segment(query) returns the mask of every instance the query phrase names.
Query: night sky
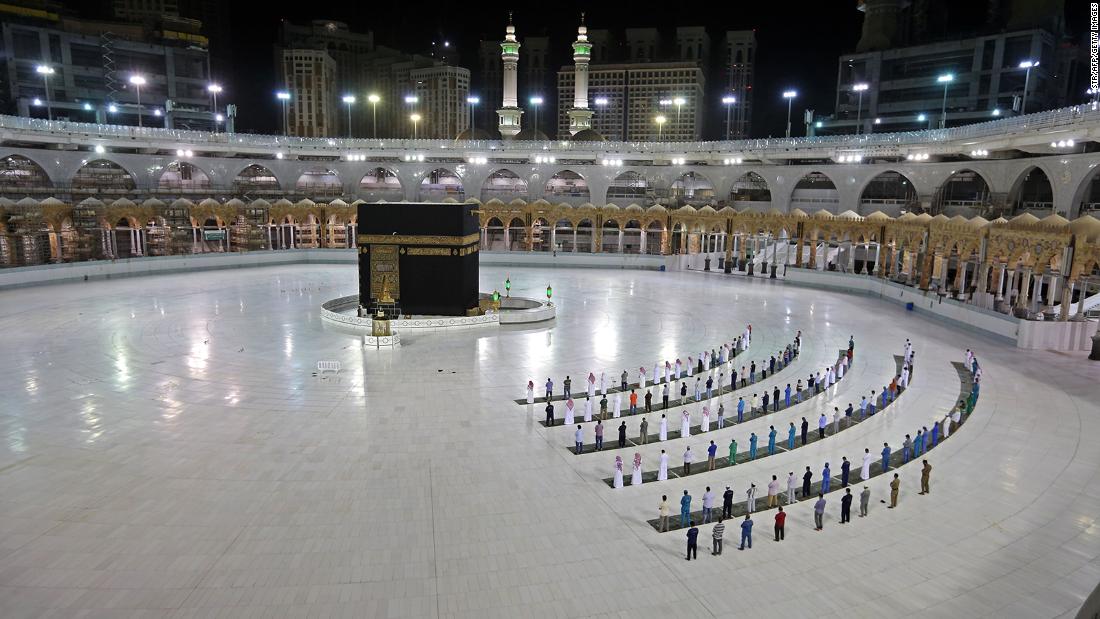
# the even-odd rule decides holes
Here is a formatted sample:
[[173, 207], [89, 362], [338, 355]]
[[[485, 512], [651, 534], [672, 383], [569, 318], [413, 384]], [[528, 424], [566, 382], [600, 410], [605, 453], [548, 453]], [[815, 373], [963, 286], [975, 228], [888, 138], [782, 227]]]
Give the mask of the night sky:
[[[374, 31], [376, 43], [408, 52], [425, 52], [433, 41], [446, 39], [459, 46], [460, 58], [456, 64], [472, 70], [474, 84], [478, 84], [477, 43], [483, 38], [499, 41], [511, 9], [522, 42], [523, 36], [549, 35], [556, 54], [555, 66], [571, 63], [570, 43], [574, 38], [581, 11], [586, 11], [586, 24], [593, 29], [621, 30], [627, 27], [657, 27], [670, 40], [676, 26], [706, 26], [713, 42], [720, 39], [726, 30], [755, 29], [758, 44], [754, 93], [753, 137], [783, 135], [787, 108], [779, 94], [787, 87], [799, 90], [792, 121], [798, 134], [801, 123], [801, 109], [812, 108], [820, 115], [829, 115], [834, 107], [838, 55], [854, 51], [864, 20], [855, 0], [779, 1], [750, 2], [743, 0], [714, 3], [667, 3], [660, 5], [615, 2], [439, 3], [342, 3], [276, 2], [253, 0], [231, 0], [230, 7], [233, 64], [228, 68], [214, 65], [214, 78], [226, 87], [225, 101], [238, 104], [237, 131], [276, 132], [279, 108], [273, 94], [281, 85], [275, 69], [273, 48], [282, 19], [303, 25], [316, 18], [345, 21], [354, 32]], [[945, 3], [937, 10], [955, 32], [937, 32], [938, 37], [967, 36], [984, 28], [984, 0], [960, 0]], [[1065, 15], [1069, 30], [1083, 39], [1087, 28], [1088, 0], [1067, 0]], [[716, 139], [723, 130], [724, 112], [718, 100], [710, 101], [703, 137]], [[722, 48], [716, 44], [711, 51], [711, 62], [722, 62]], [[714, 91], [708, 83], [707, 93], [714, 99]], [[719, 79], [713, 70], [707, 78]]]

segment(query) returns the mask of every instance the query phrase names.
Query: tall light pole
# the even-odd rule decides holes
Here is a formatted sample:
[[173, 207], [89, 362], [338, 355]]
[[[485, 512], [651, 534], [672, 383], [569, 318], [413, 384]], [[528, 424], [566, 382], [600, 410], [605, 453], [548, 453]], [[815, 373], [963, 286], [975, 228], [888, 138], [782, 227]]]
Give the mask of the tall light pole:
[[288, 135], [288, 102], [291, 97], [290, 93], [286, 91], [280, 91], [276, 93], [277, 100], [281, 101], [283, 118], [283, 132], [284, 136]]
[[858, 83], [853, 85], [852, 89], [858, 93], [857, 106], [857, 129], [856, 133], [857, 135], [861, 133], [861, 122], [862, 100], [863, 92], [869, 89], [869, 85], [866, 83]]
[[141, 87], [146, 84], [146, 78], [138, 74], [130, 75], [129, 82], [135, 86], [137, 102], [138, 127], [143, 127], [143, 118], [141, 100]]
[[681, 108], [686, 102], [685, 98], [679, 97], [673, 98], [673, 102], [676, 106], [677, 112], [676, 125], [679, 130], [681, 113]]
[[54, 74], [55, 70], [51, 67], [47, 65], [38, 65], [36, 68], [36, 72], [43, 76], [45, 99], [47, 109], [48, 119], [52, 121], [52, 111], [51, 100], [48, 82], [49, 76]]
[[211, 83], [207, 87], [208, 92], [213, 96], [213, 103], [212, 116], [214, 119], [214, 132], [218, 133], [218, 123], [217, 118], [218, 114], [217, 109], [217, 95], [223, 91], [223, 88], [219, 85], [215, 83]]
[[1021, 115], [1026, 114], [1026, 105], [1027, 101], [1030, 75], [1030, 71], [1034, 67], [1040, 66], [1038, 61], [1025, 60], [1018, 65], [1020, 69], [1025, 69], [1025, 81], [1021, 105]]
[[545, 100], [540, 96], [532, 96], [529, 100], [534, 109], [533, 119], [534, 121], [533, 128], [535, 137], [537, 138], [538, 128], [538, 115], [539, 107]]
[[667, 118], [663, 115], [656, 115], [655, 121], [658, 126], [658, 141], [662, 140], [663, 129], [663, 125], [667, 122]]
[[946, 128], [946, 103], [948, 87], [954, 81], [954, 75], [949, 73], [950, 74], [944, 74], [937, 77], [937, 82], [944, 84], [944, 89], [943, 100], [941, 108], [940, 128]]
[[347, 137], [352, 138], [352, 119], [351, 112], [352, 106], [356, 101], [356, 97], [352, 95], [344, 95], [342, 98], [342, 102], [347, 106]]
[[466, 100], [470, 107], [470, 140], [477, 140], [475, 131], [476, 127], [476, 115], [475, 108], [480, 102], [480, 98], [476, 96], [469, 96]]
[[417, 127], [418, 123], [421, 119], [420, 114], [416, 113], [410, 114], [410, 119], [413, 124], [413, 139], [416, 140], [417, 138]]
[[736, 101], [736, 96], [728, 95], [721, 98], [721, 102], [727, 107], [726, 122], [726, 139], [727, 141], [731, 139], [731, 114], [732, 106]]
[[791, 113], [793, 100], [797, 95], [797, 91], [793, 90], [787, 90], [782, 93], [782, 97], [788, 100], [788, 110], [786, 128], [786, 137], [791, 138]]
[[376, 94], [372, 93], [368, 95], [368, 101], [372, 107], [372, 137], [377, 139], [377, 105], [380, 100], [380, 96]]

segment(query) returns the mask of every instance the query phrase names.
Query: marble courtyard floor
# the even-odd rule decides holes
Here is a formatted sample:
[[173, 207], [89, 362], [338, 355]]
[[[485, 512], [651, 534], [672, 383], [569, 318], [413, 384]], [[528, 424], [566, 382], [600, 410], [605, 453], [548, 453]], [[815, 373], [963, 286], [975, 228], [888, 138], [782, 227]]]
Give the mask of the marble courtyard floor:
[[[552, 283], [558, 318], [542, 325], [403, 334], [403, 347], [394, 351], [363, 350], [355, 337], [321, 324], [320, 302], [356, 292], [355, 266], [307, 265], [180, 274], [0, 291], [0, 617], [731, 617], [748, 615], [771, 617], [1072, 617], [1100, 580], [1100, 364], [1079, 353], [1022, 352], [1003, 341], [915, 315], [879, 300], [715, 274], [482, 268], [483, 291], [510, 277], [515, 295], [537, 297]], [[803, 331], [802, 355], [763, 385], [783, 387], [832, 362], [854, 333], [857, 353], [848, 374], [827, 392], [774, 413], [685, 438], [578, 456], [569, 452], [575, 427], [543, 427], [543, 404], [519, 405], [527, 383], [572, 377], [578, 394], [590, 370], [617, 386], [620, 372], [688, 356], [733, 339], [748, 322], [753, 325], [753, 345], [737, 365], [775, 353]], [[855, 481], [865, 446], [877, 457], [885, 440], [898, 451], [903, 437], [945, 415], [961, 391], [957, 362], [973, 348], [984, 370], [980, 402], [967, 422], [931, 453], [932, 494], [919, 497], [919, 462], [902, 466], [899, 508], [886, 510], [888, 475], [871, 479], [871, 516], [839, 525], [839, 492], [828, 495], [824, 532], [814, 532], [811, 501], [790, 506], [784, 543], [772, 542], [772, 513], [764, 510], [767, 480], [812, 466], [816, 482], [826, 461], [838, 477], [842, 455], [851, 460]], [[706, 446], [714, 439], [721, 458], [731, 437], [746, 451], [751, 431], [765, 451], [769, 424], [785, 446], [787, 424], [831, 412], [888, 383], [906, 338], [914, 341], [916, 370], [909, 388], [884, 413], [791, 451], [703, 474]], [[699, 561], [684, 561], [684, 531], [659, 533], [649, 523], [666, 493], [677, 519], [682, 490], [690, 490], [698, 510], [705, 485], [720, 493], [730, 484], [740, 502], [750, 481], [760, 490], [752, 550], [736, 551], [738, 519], [728, 522], [724, 555], [710, 556], [710, 525], [701, 526]], [[686, 445], [697, 453], [691, 476], [629, 486], [630, 462], [638, 451], [650, 473], [664, 448], [677, 468]], [[625, 460], [626, 488], [609, 488], [615, 454]], [[340, 374], [315, 375], [316, 361], [340, 360]], [[716, 398], [734, 419], [738, 391]], [[604, 440], [614, 447], [618, 421], [609, 421]], [[668, 429], [679, 430], [679, 407], [673, 407]], [[627, 417], [631, 438], [637, 435], [637, 417]], [[697, 426], [701, 404], [687, 405]]]

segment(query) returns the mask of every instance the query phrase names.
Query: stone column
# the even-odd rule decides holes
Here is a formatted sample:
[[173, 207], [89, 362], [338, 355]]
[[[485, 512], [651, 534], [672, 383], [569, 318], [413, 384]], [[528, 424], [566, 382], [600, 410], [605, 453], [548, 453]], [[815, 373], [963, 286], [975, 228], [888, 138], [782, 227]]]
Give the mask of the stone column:
[[1067, 280], [1063, 284], [1059, 309], [1059, 321], [1069, 321], [1070, 306], [1072, 303], [1072, 294], [1076, 284], [1076, 280]]
[[811, 236], [809, 245], [810, 251], [808, 264], [808, 268], [815, 271], [817, 267], [817, 235], [816, 233]]
[[804, 242], [803, 235], [799, 235], [796, 245], [795, 268], [802, 268], [803, 252]]
[[1032, 271], [1031, 267], [1025, 267], [1022, 273], [1020, 285], [1020, 293], [1018, 297], [1017, 307], [1027, 309], [1029, 300], [1032, 276]]
[[505, 224], [504, 231], [504, 243], [506, 251], [511, 251], [510, 244], [510, 224]]
[[979, 264], [977, 278], [978, 276], [977, 289], [978, 293], [983, 294], [987, 292], [988, 288], [988, 282], [990, 270], [990, 264], [987, 262], [983, 262]]
[[939, 257], [934, 255], [932, 251], [926, 251], [921, 266], [920, 280], [919, 287], [923, 290], [928, 290], [930, 286], [933, 268], [934, 264], [934, 260]]

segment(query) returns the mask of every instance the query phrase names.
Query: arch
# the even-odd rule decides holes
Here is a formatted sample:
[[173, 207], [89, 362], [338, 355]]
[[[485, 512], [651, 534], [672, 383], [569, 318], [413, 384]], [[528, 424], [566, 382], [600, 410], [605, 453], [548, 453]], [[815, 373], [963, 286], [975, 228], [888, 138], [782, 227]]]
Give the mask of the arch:
[[590, 201], [590, 191], [587, 180], [576, 172], [567, 169], [557, 172], [548, 179], [544, 187], [544, 194], [547, 200], [575, 205], [579, 205]]
[[791, 192], [790, 208], [799, 208], [806, 211], [826, 210], [835, 214], [839, 212], [839, 195], [836, 184], [827, 174], [815, 170], [803, 175], [795, 184]]
[[102, 195], [117, 195], [131, 192], [137, 187], [134, 178], [131, 172], [117, 163], [104, 159], [96, 159], [85, 162], [77, 171], [72, 180], [73, 192], [94, 193]]
[[1095, 216], [1100, 213], [1100, 165], [1094, 165], [1085, 175], [1074, 192], [1071, 203], [1067, 208], [1068, 212], [1064, 214], [1070, 220], [1088, 214]]
[[537, 217], [532, 221], [531, 231], [532, 245], [531, 249], [534, 251], [550, 251], [552, 248], [552, 240], [553, 234], [548, 220], [544, 217]]
[[595, 250], [593, 244], [595, 240], [594, 231], [594, 224], [592, 220], [588, 218], [582, 218], [577, 224], [574, 230], [574, 251], [591, 253]]
[[391, 169], [379, 166], [369, 170], [359, 181], [359, 192], [369, 201], [401, 201], [404, 197], [404, 189], [396, 172]]
[[665, 243], [666, 231], [664, 224], [660, 221], [656, 220], [652, 220], [644, 227], [645, 233], [644, 252], [648, 254], [659, 255], [663, 254], [663, 248]]
[[295, 183], [295, 191], [308, 196], [321, 197], [334, 197], [343, 194], [343, 189], [339, 176], [334, 170], [321, 166], [313, 166], [304, 170]]
[[1014, 182], [1008, 196], [1008, 204], [1013, 215], [1025, 212], [1041, 217], [1054, 213], [1054, 195], [1053, 186], [1046, 172], [1038, 166], [1031, 166], [1024, 170]]
[[688, 205], [695, 207], [714, 204], [715, 186], [706, 176], [698, 172], [692, 170], [684, 173], [671, 183], [669, 194], [671, 204], [673, 208], [677, 208]]
[[6, 194], [30, 191], [35, 189], [52, 187], [53, 184], [44, 168], [30, 158], [16, 154], [12, 154], [0, 159], [0, 190]]
[[739, 211], [750, 210], [760, 212], [765, 212], [771, 207], [772, 197], [770, 187], [763, 176], [753, 171], [749, 171], [741, 175], [731, 184], [728, 199], [731, 207]]
[[500, 250], [504, 249], [504, 226], [503, 222], [500, 218], [493, 216], [486, 222], [484, 236], [483, 249], [488, 250]]
[[623, 226], [620, 238], [622, 239], [622, 253], [627, 254], [638, 254], [642, 253], [643, 247], [643, 228], [640, 221], [636, 219], [629, 219]]
[[622, 227], [616, 219], [610, 217], [604, 221], [600, 234], [600, 243], [601, 251], [605, 253], [621, 253], [622, 239]]
[[975, 170], [967, 169], [962, 169], [954, 172], [945, 179], [937, 189], [932, 202], [932, 214], [943, 214], [949, 217], [959, 214], [966, 216], [982, 215], [987, 214], [991, 202], [990, 197], [990, 186], [984, 177]]
[[500, 168], [487, 176], [481, 188], [481, 199], [483, 203], [495, 198], [506, 203], [516, 199], [526, 200], [528, 196], [528, 187], [527, 182], [514, 172], [506, 168]]
[[915, 210], [920, 201], [917, 190], [910, 179], [900, 172], [893, 170], [886, 170], [869, 179], [861, 188], [859, 201], [858, 214], [866, 215], [876, 211], [881, 211], [888, 215], [895, 217], [899, 216], [904, 212]]
[[419, 199], [423, 201], [441, 201], [449, 198], [458, 201], [465, 201], [465, 195], [462, 180], [458, 175], [446, 168], [437, 168], [428, 172], [422, 177], [419, 190]]
[[174, 191], [183, 193], [199, 191], [208, 191], [212, 185], [207, 173], [190, 162], [182, 161], [173, 161], [165, 167], [157, 182], [158, 190]]
[[508, 225], [509, 246], [506, 248], [510, 251], [522, 251], [526, 249], [527, 229], [523, 219], [514, 216], [510, 221]]
[[645, 175], [639, 172], [629, 170], [615, 177], [610, 184], [606, 193], [605, 202], [620, 201], [620, 203], [627, 202], [635, 202], [648, 206], [654, 204], [649, 182]]
[[232, 182], [234, 192], [241, 195], [257, 195], [264, 194], [273, 195], [281, 192], [281, 186], [275, 174], [268, 168], [259, 164], [251, 164], [239, 171], [235, 176]]

